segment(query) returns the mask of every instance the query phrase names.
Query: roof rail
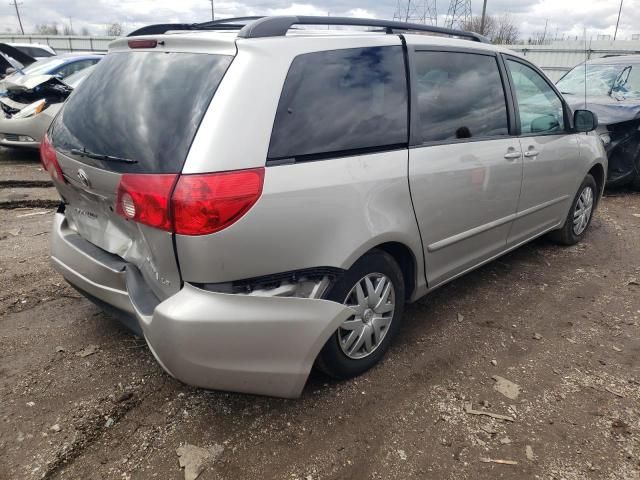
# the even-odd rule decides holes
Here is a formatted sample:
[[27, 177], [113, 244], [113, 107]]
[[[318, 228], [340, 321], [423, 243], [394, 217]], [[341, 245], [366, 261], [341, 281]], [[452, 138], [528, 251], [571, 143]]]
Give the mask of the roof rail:
[[393, 33], [397, 31], [408, 31], [425, 32], [460, 37], [483, 43], [490, 43], [487, 38], [477, 33], [421, 24], [409, 23], [395, 21], [372, 19], [341, 17], [307, 16], [272, 16], [261, 18], [250, 23], [240, 30], [238, 37], [245, 38], [257, 38], [279, 36], [284, 36], [293, 25], [326, 25], [349, 26], [379, 27], [384, 29], [387, 33]]
[[257, 38], [283, 36], [295, 25], [324, 25], [375, 27], [383, 29], [387, 33], [391, 34], [400, 31], [426, 32], [463, 38], [484, 43], [490, 43], [486, 37], [476, 33], [428, 25], [385, 20], [359, 18], [312, 16], [281, 16], [255, 17], [244, 17], [230, 18], [200, 23], [184, 24], [158, 24], [146, 26], [129, 33], [128, 36], [152, 35], [162, 34], [172, 30], [239, 30], [238, 37], [243, 38]]
[[250, 22], [263, 18], [259, 16], [249, 16], [245, 17], [230, 18], [218, 20], [199, 23], [193, 23], [189, 24], [179, 23], [155, 24], [146, 26], [133, 31], [127, 35], [128, 37], [146, 35], [155, 35], [162, 34], [172, 30], [240, 30]]

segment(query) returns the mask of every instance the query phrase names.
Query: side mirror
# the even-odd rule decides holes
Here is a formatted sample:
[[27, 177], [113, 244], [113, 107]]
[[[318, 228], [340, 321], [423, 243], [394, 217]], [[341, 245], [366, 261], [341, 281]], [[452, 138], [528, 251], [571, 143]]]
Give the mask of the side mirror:
[[596, 129], [598, 125], [598, 120], [596, 114], [588, 110], [576, 110], [574, 113], [574, 127], [576, 132], [590, 132]]
[[6, 75], [10, 75], [16, 72], [16, 69], [14, 67], [10, 67], [6, 69], [5, 73]]

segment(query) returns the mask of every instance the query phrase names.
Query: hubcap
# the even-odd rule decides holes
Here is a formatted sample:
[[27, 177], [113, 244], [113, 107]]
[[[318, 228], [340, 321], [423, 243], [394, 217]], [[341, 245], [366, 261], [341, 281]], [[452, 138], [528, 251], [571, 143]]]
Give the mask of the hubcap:
[[573, 219], [573, 231], [575, 235], [579, 235], [583, 233], [589, 222], [592, 213], [594, 196], [593, 189], [587, 185], [581, 193], [575, 207]]
[[379, 273], [371, 273], [362, 278], [351, 290], [346, 297], [344, 304], [351, 308], [353, 313], [339, 328], [337, 334], [340, 347], [344, 354], [353, 359], [361, 359], [371, 354], [380, 346], [390, 327], [395, 307], [395, 293], [393, 285], [388, 277]]

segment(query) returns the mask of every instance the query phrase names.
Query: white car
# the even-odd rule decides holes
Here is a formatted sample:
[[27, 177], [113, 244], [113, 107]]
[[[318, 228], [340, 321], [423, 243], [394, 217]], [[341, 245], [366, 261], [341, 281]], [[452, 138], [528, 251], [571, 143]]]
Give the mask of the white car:
[[7, 44], [36, 59], [37, 60], [50, 57], [57, 55], [56, 51], [48, 45], [35, 43], [7, 43]]

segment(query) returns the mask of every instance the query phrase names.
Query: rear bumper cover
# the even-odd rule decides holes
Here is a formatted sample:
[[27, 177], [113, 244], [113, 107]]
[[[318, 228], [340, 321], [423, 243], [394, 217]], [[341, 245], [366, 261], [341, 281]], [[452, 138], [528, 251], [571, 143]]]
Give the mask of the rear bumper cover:
[[55, 268], [73, 285], [106, 303], [135, 316], [151, 350], [162, 367], [172, 376], [185, 383], [204, 388], [294, 398], [301, 394], [314, 361], [322, 346], [343, 321], [349, 317], [351, 311], [343, 305], [325, 300], [284, 297], [265, 297], [214, 293], [186, 284], [178, 293], [159, 303], [151, 310], [136, 306], [144, 303], [136, 299], [136, 282], [132, 282], [132, 272], [136, 269], [85, 242], [68, 227], [64, 215], [59, 213], [55, 217], [51, 242], [51, 256]]

